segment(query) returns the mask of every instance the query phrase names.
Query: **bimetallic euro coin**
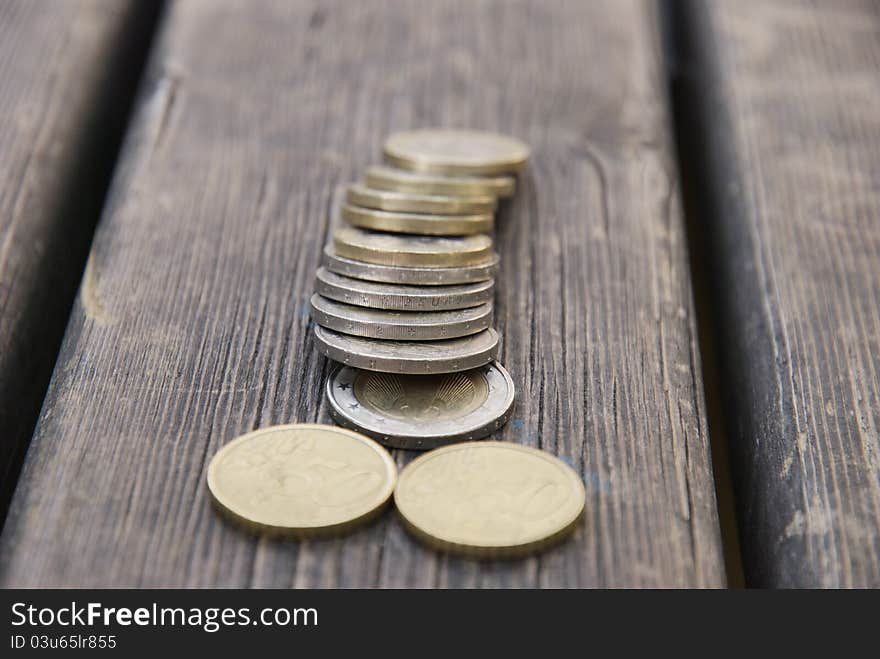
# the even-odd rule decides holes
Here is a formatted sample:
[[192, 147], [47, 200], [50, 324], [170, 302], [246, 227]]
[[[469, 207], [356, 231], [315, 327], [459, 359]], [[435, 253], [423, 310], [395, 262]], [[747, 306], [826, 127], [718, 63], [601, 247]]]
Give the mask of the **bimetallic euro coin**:
[[332, 426], [312, 424], [294, 424], [263, 428], [237, 438], [220, 449], [208, 465], [207, 484], [216, 504], [234, 520], [262, 532], [308, 536], [342, 531], [377, 514], [388, 501], [395, 485], [397, 472], [396, 465], [387, 451], [374, 441], [357, 433]]
[[581, 516], [585, 505], [585, 490], [579, 475], [561, 460], [544, 451], [507, 442], [484, 441], [455, 444], [426, 453], [413, 461], [400, 473], [394, 496], [396, 507], [406, 527], [420, 539], [438, 549], [480, 557], [510, 557], [530, 553], [547, 547], [572, 530]]
[[493, 317], [493, 306], [491, 302], [465, 309], [426, 312], [381, 310], [346, 304], [316, 294], [311, 297], [311, 314], [314, 321], [320, 326], [347, 334], [369, 338], [399, 341], [430, 341], [461, 337], [479, 332], [489, 327]]
[[470, 308], [493, 300], [494, 280], [490, 280], [468, 284], [441, 286], [417, 286], [371, 282], [340, 275], [322, 267], [316, 272], [315, 291], [324, 297], [350, 304], [377, 309], [408, 311], [437, 311]]
[[424, 174], [382, 166], [371, 166], [366, 170], [365, 181], [371, 188], [420, 194], [451, 196], [479, 196], [510, 197], [515, 193], [516, 179], [511, 176], [483, 177], [479, 176], [460, 176], [456, 177], [439, 175]]
[[484, 233], [492, 230], [494, 223], [494, 216], [490, 213], [467, 215], [443, 215], [386, 211], [350, 205], [345, 205], [341, 212], [342, 216], [349, 224], [365, 229], [376, 231], [434, 236], [459, 236]]
[[414, 374], [446, 373], [472, 369], [494, 360], [498, 350], [499, 334], [492, 328], [460, 338], [432, 341], [398, 341], [378, 340], [348, 335], [315, 325], [314, 336], [318, 350], [327, 357], [340, 363], [358, 368], [389, 373]]
[[397, 167], [414, 171], [453, 175], [492, 175], [518, 172], [525, 164], [529, 155], [529, 148], [524, 142], [512, 137], [486, 132], [439, 129], [435, 130], [419, 130], [396, 133], [389, 137], [384, 146], [385, 160]]
[[334, 235], [334, 246], [337, 254], [352, 259], [385, 265], [402, 266], [443, 267], [471, 265], [486, 265], [491, 261], [493, 254], [491, 237], [481, 234], [458, 237], [435, 237], [404, 235], [394, 235], [367, 231], [350, 226], [344, 226], [337, 229]]
[[446, 196], [390, 191], [372, 188], [361, 184], [354, 184], [348, 187], [347, 200], [351, 205], [387, 211], [410, 213], [422, 213], [444, 215], [467, 215], [490, 214], [495, 211], [497, 203], [495, 196]]
[[497, 270], [499, 259], [497, 253], [492, 253], [489, 260], [484, 264], [465, 266], [437, 267], [403, 266], [393, 266], [371, 263], [348, 258], [338, 254], [331, 244], [324, 248], [323, 264], [327, 269], [335, 273], [360, 280], [419, 286], [451, 285], [472, 282], [484, 282], [493, 278]]
[[327, 381], [326, 392], [334, 419], [340, 424], [371, 436], [390, 447], [425, 450], [455, 442], [482, 438], [497, 430], [507, 421], [513, 409], [514, 385], [507, 371], [495, 361], [480, 368], [454, 373], [430, 375], [405, 375], [368, 371], [345, 367], [338, 369]]

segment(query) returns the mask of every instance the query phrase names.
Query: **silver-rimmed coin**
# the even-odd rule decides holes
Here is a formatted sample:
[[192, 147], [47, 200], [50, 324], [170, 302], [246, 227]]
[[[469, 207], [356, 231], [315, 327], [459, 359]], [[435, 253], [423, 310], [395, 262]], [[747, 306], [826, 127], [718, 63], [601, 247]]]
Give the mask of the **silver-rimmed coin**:
[[424, 174], [382, 166], [371, 166], [366, 170], [365, 181], [369, 187], [393, 191], [433, 195], [456, 196], [476, 196], [489, 195], [502, 198], [511, 196], [515, 193], [516, 179], [511, 176], [483, 177], [479, 176], [449, 176]]
[[378, 340], [348, 335], [315, 325], [314, 336], [318, 350], [327, 357], [343, 364], [367, 370], [407, 374], [423, 374], [457, 372], [479, 367], [493, 360], [498, 352], [499, 334], [492, 328], [464, 337], [439, 341], [413, 342]]
[[398, 235], [368, 231], [351, 226], [343, 226], [336, 230], [333, 237], [336, 253], [349, 258], [384, 265], [434, 267], [443, 267], [477, 265], [486, 265], [493, 257], [492, 240], [488, 235], [479, 234], [456, 237], [434, 237], [411, 235]]
[[529, 155], [529, 147], [522, 141], [512, 137], [488, 132], [441, 129], [403, 131], [392, 135], [386, 141], [383, 149], [386, 161], [398, 167], [414, 171], [454, 175], [489, 175], [515, 173], [525, 165]]
[[369, 338], [399, 341], [430, 341], [461, 337], [479, 332], [489, 327], [493, 317], [493, 306], [491, 301], [478, 306], [464, 309], [426, 312], [381, 310], [342, 303], [316, 294], [310, 300], [312, 318], [319, 325], [342, 333]]
[[322, 267], [316, 272], [315, 291], [324, 297], [349, 304], [378, 309], [405, 311], [437, 311], [470, 308], [493, 300], [494, 280], [490, 280], [468, 284], [441, 286], [418, 286], [370, 282], [341, 275]]
[[495, 276], [499, 260], [497, 253], [493, 253], [487, 263], [469, 266], [446, 267], [393, 266], [371, 263], [348, 258], [338, 254], [332, 244], [324, 248], [323, 265], [330, 271], [353, 278], [369, 281], [420, 286], [450, 285], [491, 280]]
[[333, 418], [341, 425], [364, 433], [389, 446], [397, 448], [427, 450], [451, 443], [486, 437], [506, 423], [512, 413], [515, 394], [514, 384], [507, 371], [496, 361], [482, 367], [461, 372], [429, 375], [406, 375], [368, 371], [347, 367], [340, 368], [327, 380], [326, 393]]
[[362, 184], [352, 184], [347, 191], [347, 201], [353, 205], [387, 211], [449, 215], [492, 214], [496, 210], [497, 203], [495, 196], [486, 195], [464, 196], [430, 195], [411, 192], [401, 192], [372, 188]]
[[462, 236], [485, 233], [492, 230], [494, 223], [493, 213], [487, 213], [464, 215], [445, 215], [384, 211], [347, 204], [342, 209], [341, 214], [343, 219], [353, 226], [375, 231], [432, 236]]

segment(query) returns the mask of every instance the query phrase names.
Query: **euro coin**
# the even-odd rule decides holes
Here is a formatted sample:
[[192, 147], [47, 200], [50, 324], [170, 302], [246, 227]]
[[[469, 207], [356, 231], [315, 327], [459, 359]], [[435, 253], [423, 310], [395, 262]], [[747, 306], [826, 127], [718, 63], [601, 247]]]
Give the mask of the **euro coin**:
[[385, 211], [350, 205], [345, 205], [342, 210], [342, 216], [349, 224], [370, 230], [433, 236], [455, 236], [477, 234], [491, 231], [494, 224], [494, 216], [490, 213], [467, 215], [444, 215]]
[[332, 426], [312, 424], [293, 424], [263, 428], [237, 438], [220, 449], [210, 462], [207, 474], [208, 488], [219, 508], [234, 520], [261, 532], [307, 536], [340, 532], [377, 514], [390, 498], [397, 476], [396, 464], [386, 450], [374, 441], [358, 433]]
[[529, 146], [515, 138], [488, 132], [439, 129], [401, 132], [391, 135], [383, 146], [386, 161], [397, 167], [413, 171], [454, 175], [493, 175], [519, 172], [524, 167], [529, 155]]
[[346, 367], [339, 368], [327, 381], [326, 392], [332, 415], [339, 424], [367, 434], [387, 446], [405, 449], [427, 450], [455, 442], [481, 438], [493, 433], [507, 421], [513, 409], [515, 385], [507, 372], [497, 361], [476, 369], [453, 373], [429, 375], [405, 375], [369, 371]]
[[486, 263], [466, 266], [431, 267], [382, 265], [348, 258], [340, 255], [331, 244], [324, 248], [323, 265], [332, 272], [352, 278], [366, 281], [419, 286], [440, 286], [489, 281], [495, 276], [499, 259], [497, 253], [492, 253]]
[[483, 441], [450, 445], [424, 454], [405, 467], [400, 474], [394, 496], [396, 507], [406, 527], [418, 538], [438, 549], [479, 557], [511, 557], [530, 553], [549, 546], [573, 529], [585, 506], [585, 490], [579, 475], [561, 460], [544, 451], [507, 442]]
[[397, 341], [429, 341], [460, 337], [483, 331], [491, 325], [493, 314], [493, 306], [491, 302], [465, 309], [426, 312], [377, 310], [343, 303], [316, 294], [311, 297], [311, 314], [314, 321], [323, 327], [354, 336]]
[[382, 166], [371, 166], [366, 170], [365, 181], [368, 186], [375, 189], [421, 194], [465, 197], [476, 196], [510, 197], [515, 193], [516, 179], [512, 176], [481, 177], [477, 176], [460, 176], [456, 177], [439, 175], [424, 174]]
[[485, 265], [492, 260], [492, 239], [488, 236], [481, 234], [459, 237], [434, 237], [403, 235], [394, 235], [367, 231], [350, 226], [344, 226], [337, 229], [334, 235], [334, 248], [339, 255], [353, 259], [385, 265], [400, 266], [441, 267], [477, 265]]
[[423, 374], [457, 372], [481, 366], [493, 360], [498, 352], [499, 334], [492, 328], [460, 338], [432, 341], [398, 341], [378, 340], [344, 334], [316, 325], [313, 330], [317, 349], [327, 357], [343, 364], [367, 370], [406, 374]]
[[497, 203], [495, 196], [473, 196], [469, 197], [432, 195], [376, 189], [360, 184], [355, 184], [348, 187], [347, 200], [351, 205], [393, 212], [437, 214], [442, 215], [467, 215], [490, 214], [495, 211]]
[[420, 286], [380, 283], [360, 280], [335, 273], [321, 266], [316, 273], [315, 290], [320, 295], [343, 303], [378, 309], [405, 311], [437, 311], [470, 308], [493, 300], [494, 279], [468, 284], [440, 286]]

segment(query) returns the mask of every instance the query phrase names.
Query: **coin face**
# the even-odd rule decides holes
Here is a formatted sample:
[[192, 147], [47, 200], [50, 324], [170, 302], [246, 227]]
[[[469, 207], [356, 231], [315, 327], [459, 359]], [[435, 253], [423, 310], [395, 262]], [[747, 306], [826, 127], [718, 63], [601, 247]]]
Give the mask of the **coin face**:
[[387, 161], [397, 167], [414, 171], [454, 175], [492, 175], [518, 172], [525, 164], [529, 155], [529, 148], [524, 142], [512, 137], [487, 132], [440, 129], [442, 130], [419, 130], [396, 133], [389, 137], [384, 146], [384, 154]]
[[339, 255], [331, 244], [324, 248], [323, 263], [328, 270], [345, 276], [362, 280], [419, 286], [450, 285], [471, 282], [482, 282], [493, 279], [500, 259], [496, 253], [492, 253], [487, 263], [468, 266], [438, 267], [404, 266], [393, 266], [370, 263], [349, 258]]
[[344, 334], [316, 325], [313, 330], [316, 345], [320, 352], [332, 360], [358, 368], [391, 373], [412, 374], [424, 374], [457, 372], [481, 366], [493, 360], [498, 350], [499, 334], [491, 327], [475, 334], [459, 338], [434, 341], [395, 341], [371, 339]]
[[435, 311], [470, 308], [493, 300], [494, 280], [465, 284], [442, 286], [419, 286], [381, 283], [366, 281], [340, 275], [322, 267], [316, 273], [315, 290], [322, 296], [349, 304], [378, 309], [409, 311]]
[[382, 190], [373, 188], [360, 184], [355, 184], [348, 187], [347, 198], [349, 203], [356, 206], [382, 210], [409, 213], [429, 213], [445, 215], [492, 214], [496, 207], [496, 197], [487, 195], [481, 196], [446, 196]]
[[491, 325], [493, 314], [493, 304], [489, 302], [470, 308], [454, 310], [421, 312], [417, 311], [394, 311], [370, 308], [346, 304], [315, 294], [310, 300], [312, 318], [321, 326], [351, 335], [379, 339], [406, 341], [428, 341], [460, 337], [482, 331]]
[[507, 371], [499, 364], [494, 362], [482, 367], [461, 372], [432, 375], [405, 375], [367, 371], [346, 367], [337, 370], [327, 382], [326, 393], [334, 419], [342, 425], [363, 432], [388, 446], [409, 449], [430, 449], [457, 441], [477, 439], [492, 433], [506, 423], [513, 409], [514, 385]]
[[466, 215], [444, 215], [385, 211], [350, 205], [344, 205], [341, 215], [349, 224], [370, 230], [433, 236], [453, 236], [477, 234], [491, 231], [494, 223], [494, 216], [490, 213]]
[[480, 176], [449, 176], [425, 174], [381, 166], [371, 166], [366, 170], [365, 181], [370, 188], [422, 194], [452, 196], [478, 196], [511, 197], [515, 191], [516, 179], [511, 176], [484, 177]]
[[339, 255], [353, 259], [385, 265], [433, 267], [447, 267], [467, 265], [484, 265], [490, 262], [493, 257], [491, 237], [481, 234], [458, 237], [435, 237], [404, 235], [394, 235], [366, 231], [350, 226], [338, 228], [334, 234], [334, 249]]
[[210, 492], [221, 509], [235, 519], [261, 531], [299, 535], [331, 533], [372, 517], [388, 501], [396, 481], [396, 465], [386, 450], [372, 440], [357, 433], [332, 426], [312, 424], [295, 424], [264, 428], [239, 437], [220, 449], [208, 466], [207, 481]]
[[407, 528], [424, 541], [439, 549], [483, 557], [497, 557], [521, 555], [547, 547], [572, 529], [581, 515], [585, 504], [585, 491], [580, 477], [562, 461], [545, 451], [505, 442], [469, 442], [449, 446], [429, 452], [413, 461], [401, 472], [394, 495], [395, 504]]

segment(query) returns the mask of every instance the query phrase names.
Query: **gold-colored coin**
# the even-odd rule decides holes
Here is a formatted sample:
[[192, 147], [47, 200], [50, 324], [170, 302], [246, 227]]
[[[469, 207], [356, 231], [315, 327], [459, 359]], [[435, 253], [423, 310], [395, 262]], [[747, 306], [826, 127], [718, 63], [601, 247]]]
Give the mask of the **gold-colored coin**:
[[207, 481], [210, 492], [221, 509], [235, 520], [259, 531], [306, 536], [339, 532], [373, 517], [388, 502], [396, 482], [397, 473], [396, 464], [386, 450], [376, 442], [360, 434], [333, 426], [313, 424], [292, 424], [264, 428], [241, 436], [220, 449], [208, 466]]
[[396, 266], [442, 267], [475, 265], [488, 263], [493, 259], [492, 240], [488, 235], [480, 234], [458, 237], [434, 237], [407, 235], [396, 235], [366, 231], [352, 226], [343, 226], [336, 230], [334, 237], [334, 245], [337, 255], [365, 262]]
[[487, 195], [463, 197], [464, 196], [432, 195], [409, 192], [398, 192], [372, 188], [361, 184], [352, 184], [347, 191], [347, 200], [351, 205], [380, 210], [407, 213], [423, 213], [443, 215], [485, 215], [493, 213], [497, 204], [496, 197]]
[[401, 132], [391, 135], [385, 143], [384, 154], [387, 161], [397, 167], [419, 172], [455, 175], [492, 175], [518, 172], [525, 164], [529, 155], [529, 148], [524, 142], [512, 137], [487, 132], [440, 129]]
[[371, 166], [366, 170], [365, 181], [370, 188], [421, 194], [451, 196], [480, 196], [511, 197], [515, 191], [516, 179], [512, 176], [483, 177], [477, 176], [462, 176], [456, 177], [418, 173], [404, 170], [381, 166]]
[[518, 556], [545, 548], [574, 528], [585, 506], [585, 488], [576, 472], [559, 459], [544, 451], [511, 443], [494, 441], [456, 444], [432, 451], [411, 462], [400, 474], [394, 496], [395, 504], [406, 527], [420, 539], [439, 549], [481, 557], [503, 557]]
[[443, 215], [386, 211], [345, 204], [341, 212], [343, 218], [352, 225], [372, 230], [423, 235], [469, 235], [491, 231], [494, 223], [493, 213], [486, 213], [467, 215]]

